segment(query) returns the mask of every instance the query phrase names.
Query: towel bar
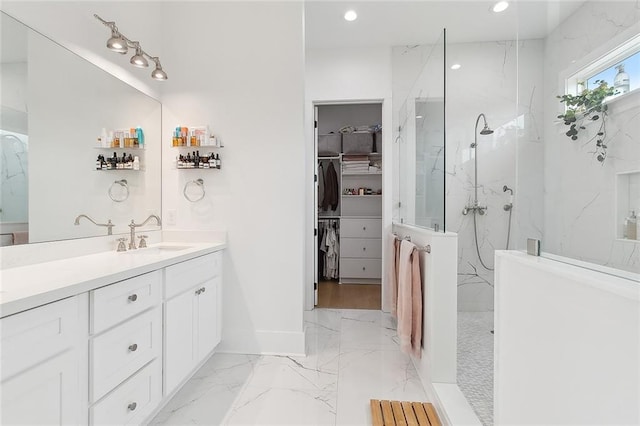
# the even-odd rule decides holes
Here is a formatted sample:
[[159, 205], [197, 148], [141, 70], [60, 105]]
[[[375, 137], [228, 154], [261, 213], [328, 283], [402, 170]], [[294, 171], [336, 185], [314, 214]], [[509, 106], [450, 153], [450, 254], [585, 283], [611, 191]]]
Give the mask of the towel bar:
[[[429, 245], [427, 245], [423, 247], [417, 247], [418, 250], [422, 252], [431, 253], [431, 246]], [[409, 234], [402, 239], [409, 241], [411, 241], [411, 237]], [[399, 235], [395, 233], [393, 233], [394, 236], [399, 237]]]

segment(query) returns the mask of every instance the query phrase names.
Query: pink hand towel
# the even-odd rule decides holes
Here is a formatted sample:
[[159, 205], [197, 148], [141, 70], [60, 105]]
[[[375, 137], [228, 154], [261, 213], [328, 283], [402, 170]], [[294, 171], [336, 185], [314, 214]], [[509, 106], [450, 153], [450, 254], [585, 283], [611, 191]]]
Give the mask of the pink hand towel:
[[417, 358], [421, 358], [422, 328], [422, 287], [419, 260], [419, 252], [414, 244], [403, 239], [400, 246], [398, 284], [397, 318], [398, 318], [397, 332], [400, 340], [400, 348], [403, 352], [408, 353]]

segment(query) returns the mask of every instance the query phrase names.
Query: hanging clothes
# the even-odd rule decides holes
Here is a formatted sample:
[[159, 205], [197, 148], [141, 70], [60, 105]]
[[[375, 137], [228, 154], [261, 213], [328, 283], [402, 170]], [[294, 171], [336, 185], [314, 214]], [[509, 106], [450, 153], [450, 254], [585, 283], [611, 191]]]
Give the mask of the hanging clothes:
[[322, 209], [326, 211], [329, 207], [330, 209], [335, 211], [337, 209], [339, 197], [338, 180], [337, 173], [333, 164], [331, 161], [328, 166], [325, 174], [324, 185], [324, 195], [322, 205]]
[[331, 279], [338, 279], [338, 269], [339, 249], [339, 245], [337, 235], [334, 227], [329, 227], [326, 232], [326, 259], [325, 268], [326, 270], [325, 277]]
[[318, 256], [318, 279], [337, 279], [339, 275], [339, 221], [330, 219], [319, 221], [318, 225], [319, 232], [318, 237], [319, 245]]

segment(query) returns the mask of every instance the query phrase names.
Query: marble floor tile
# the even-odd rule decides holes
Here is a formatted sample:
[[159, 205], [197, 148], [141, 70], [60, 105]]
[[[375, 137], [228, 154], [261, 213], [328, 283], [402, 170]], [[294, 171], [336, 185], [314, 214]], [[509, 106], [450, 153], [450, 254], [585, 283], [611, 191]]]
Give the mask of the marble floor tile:
[[395, 321], [391, 316], [380, 311], [318, 309], [304, 313], [307, 356], [266, 356], [226, 354], [215, 354], [152, 421], [151, 425], [184, 425], [188, 424], [213, 425], [363, 425], [370, 424], [369, 400], [373, 398], [426, 401], [426, 396], [410, 358], [400, 352], [395, 331]]
[[253, 373], [254, 364], [259, 357], [254, 355], [216, 354], [205, 363], [152, 421], [151, 424], [158, 425], [180, 425], [191, 424], [214, 425], [220, 424], [226, 414]]
[[259, 387], [247, 387], [223, 421], [223, 425], [334, 425], [336, 414], [336, 392], [320, 391], [293, 389], [283, 389]]

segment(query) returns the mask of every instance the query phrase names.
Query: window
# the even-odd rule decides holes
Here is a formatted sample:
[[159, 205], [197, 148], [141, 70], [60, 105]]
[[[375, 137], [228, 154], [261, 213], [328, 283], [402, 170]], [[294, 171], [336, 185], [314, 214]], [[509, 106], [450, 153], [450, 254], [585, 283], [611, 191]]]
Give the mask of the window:
[[[594, 61], [567, 79], [567, 93], [576, 94], [585, 89], [592, 89], [598, 85], [596, 81], [603, 81], [614, 88], [616, 76], [620, 70], [627, 74], [629, 82], [629, 92], [640, 89], [640, 35], [637, 35], [621, 44], [613, 50]], [[615, 96], [621, 95], [625, 93], [620, 93]]]

